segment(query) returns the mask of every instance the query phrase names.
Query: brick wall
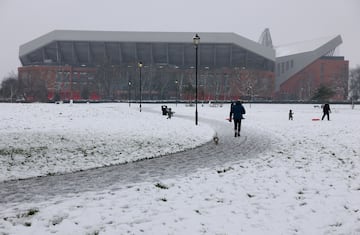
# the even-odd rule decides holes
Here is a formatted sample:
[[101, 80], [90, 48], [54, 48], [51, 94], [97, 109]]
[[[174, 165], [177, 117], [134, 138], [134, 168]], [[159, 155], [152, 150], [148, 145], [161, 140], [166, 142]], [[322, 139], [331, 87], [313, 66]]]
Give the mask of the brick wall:
[[348, 80], [349, 62], [343, 59], [343, 57], [322, 57], [311, 64], [293, 76], [282, 84], [281, 84], [279, 93], [280, 99], [297, 100], [310, 100], [318, 88], [322, 85], [326, 86], [332, 89], [336, 93], [330, 100], [337, 101], [347, 100], [348, 90]]

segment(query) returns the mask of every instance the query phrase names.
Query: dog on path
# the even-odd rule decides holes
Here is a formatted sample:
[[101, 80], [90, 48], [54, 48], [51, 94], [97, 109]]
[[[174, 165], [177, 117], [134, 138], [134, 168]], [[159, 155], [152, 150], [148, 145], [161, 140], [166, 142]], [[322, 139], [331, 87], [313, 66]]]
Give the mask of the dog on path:
[[219, 136], [218, 138], [217, 134], [216, 132], [213, 138], [214, 143], [217, 145], [219, 142]]

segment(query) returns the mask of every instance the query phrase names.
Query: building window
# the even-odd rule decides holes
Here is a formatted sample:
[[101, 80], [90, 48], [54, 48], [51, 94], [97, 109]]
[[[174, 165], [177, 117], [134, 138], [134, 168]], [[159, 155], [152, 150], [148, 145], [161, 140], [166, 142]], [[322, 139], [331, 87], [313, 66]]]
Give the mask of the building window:
[[291, 60], [290, 63], [290, 67], [293, 68], [294, 64], [293, 60]]
[[290, 70], [289, 69], [289, 61], [286, 61], [286, 71]]
[[285, 67], [285, 63], [283, 61], [281, 64], [281, 73], [284, 73]]

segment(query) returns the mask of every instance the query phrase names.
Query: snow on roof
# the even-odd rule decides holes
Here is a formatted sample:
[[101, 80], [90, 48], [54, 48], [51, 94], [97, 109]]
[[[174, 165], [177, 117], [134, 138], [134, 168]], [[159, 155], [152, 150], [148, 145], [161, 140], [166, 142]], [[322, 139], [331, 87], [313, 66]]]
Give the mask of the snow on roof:
[[289, 55], [298, 54], [310, 51], [313, 51], [330, 41], [335, 38], [336, 38], [336, 34], [335, 36], [331, 36], [323, 37], [311, 40], [301, 41], [303, 42], [297, 42], [289, 44], [277, 46], [275, 47], [276, 53], [276, 57], [288, 56]]

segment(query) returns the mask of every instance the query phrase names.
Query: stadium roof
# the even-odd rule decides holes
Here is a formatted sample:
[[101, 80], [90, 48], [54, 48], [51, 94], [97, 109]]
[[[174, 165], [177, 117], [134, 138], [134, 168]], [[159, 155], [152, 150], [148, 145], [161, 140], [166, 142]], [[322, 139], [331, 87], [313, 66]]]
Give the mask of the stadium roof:
[[317, 49], [336, 38], [338, 36], [327, 36], [329, 37], [324, 37], [311, 40], [310, 40], [299, 42], [283, 45], [278, 46], [274, 49], [276, 49], [276, 57], [279, 57], [291, 55], [302, 53], [316, 50]]
[[[88, 63], [90, 57], [95, 57], [101, 54], [108, 54], [118, 62], [128, 62], [138, 60], [153, 60], [150, 62], [178, 63], [184, 63], [185, 59], [170, 61], [172, 56], [170, 52], [176, 47], [178, 56], [179, 50], [183, 50], [183, 57], [193, 57], [194, 50], [192, 42], [195, 32], [138, 32], [94, 31], [55, 30], [20, 46], [19, 55], [21, 61], [23, 65], [29, 65], [39, 63], [44, 63], [45, 60], [59, 63], [69, 62]], [[199, 49], [200, 53], [200, 63], [217, 65], [226, 64], [226, 63], [234, 66], [242, 60], [247, 59], [258, 62], [265, 59], [270, 61], [275, 62], [275, 51], [271, 48], [264, 47], [260, 44], [234, 33], [219, 33], [203, 32], [198, 34], [201, 38]], [[222, 56], [227, 61], [220, 61]], [[183, 44], [183, 48], [178, 46]], [[101, 46], [106, 49], [100, 49]]]

